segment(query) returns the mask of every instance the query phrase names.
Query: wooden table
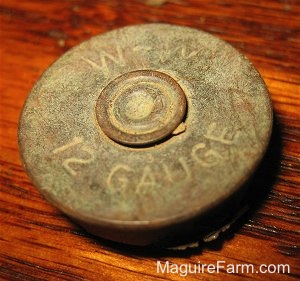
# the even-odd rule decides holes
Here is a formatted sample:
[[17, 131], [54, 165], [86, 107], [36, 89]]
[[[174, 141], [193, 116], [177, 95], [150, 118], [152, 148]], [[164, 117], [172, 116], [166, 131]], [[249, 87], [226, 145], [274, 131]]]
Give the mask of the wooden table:
[[[300, 273], [299, 240], [300, 122], [300, 6], [297, 0], [274, 1], [270, 0], [253, 1], [219, 0], [210, 1], [206, 0], [134, 1], [110, 0], [95, 1], [72, 0], [54, 0], [50, 1], [34, 0], [1, 0], [0, 8], [1, 30], [0, 84], [1, 88], [1, 121], [0, 228], [0, 278], [6, 280], [180, 280], [185, 278], [177, 274], [157, 273], [157, 260], [176, 264], [197, 263], [215, 264], [219, 261], [224, 261], [228, 264], [254, 264], [257, 270], [260, 264], [290, 264], [290, 274], [275, 274], [249, 273], [228, 274], [223, 270], [214, 274], [205, 273], [188, 274], [185, 280], [296, 280]], [[254, 178], [253, 188], [257, 190], [256, 203], [249, 213], [217, 241], [193, 250], [178, 252], [148, 248], [134, 248], [116, 244], [92, 237], [45, 201], [28, 179], [23, 169], [18, 155], [17, 134], [18, 120], [22, 106], [32, 86], [45, 69], [69, 48], [92, 36], [121, 26], [148, 22], [165, 22], [190, 26], [207, 31], [229, 42], [247, 56], [260, 71], [269, 89], [273, 101], [275, 118], [273, 135], [268, 153], [262, 166]]]

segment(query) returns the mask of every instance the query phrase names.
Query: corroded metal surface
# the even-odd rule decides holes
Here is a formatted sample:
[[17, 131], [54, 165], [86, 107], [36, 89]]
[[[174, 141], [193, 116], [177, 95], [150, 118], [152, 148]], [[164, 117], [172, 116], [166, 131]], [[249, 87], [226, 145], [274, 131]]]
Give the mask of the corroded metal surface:
[[123, 74], [112, 81], [100, 94], [97, 102], [96, 111], [99, 124], [104, 133], [114, 140], [121, 143], [131, 145], [143, 145], [156, 142], [172, 133], [180, 124], [186, 112], [186, 99], [183, 91], [176, 81], [166, 74], [157, 71], [149, 70], [140, 70]]
[[92, 232], [109, 239], [135, 244], [145, 244], [153, 242], [168, 234], [174, 227], [210, 211], [237, 192], [259, 164], [268, 143], [272, 125], [272, 112], [267, 90], [259, 74], [247, 59], [228, 44], [206, 33], [190, 28], [161, 24], [150, 24], [123, 28], [93, 38], [72, 49], [55, 62], [43, 75], [32, 90], [23, 109], [19, 130], [19, 143], [24, 165], [33, 182], [52, 203]]

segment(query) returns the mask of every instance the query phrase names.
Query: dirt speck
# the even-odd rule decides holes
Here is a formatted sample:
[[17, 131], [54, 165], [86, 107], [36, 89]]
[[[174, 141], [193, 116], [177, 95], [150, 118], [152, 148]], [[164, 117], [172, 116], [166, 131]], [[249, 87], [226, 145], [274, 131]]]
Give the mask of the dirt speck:
[[58, 46], [62, 48], [65, 47], [65, 40], [64, 39], [61, 39], [57, 40], [57, 42]]
[[72, 5], [72, 11], [77, 12], [81, 9], [80, 8], [78, 5], [74, 5], [73, 7]]
[[288, 12], [292, 10], [292, 9], [291, 5], [287, 4], [285, 4], [284, 7], [284, 11]]
[[170, 0], [143, 0], [143, 1], [146, 5], [153, 6], [160, 6], [168, 2]]
[[60, 40], [63, 39], [67, 39], [68, 37], [68, 35], [62, 31], [57, 29], [53, 29], [55, 30], [51, 30], [47, 32], [47, 35], [50, 37], [55, 38]]

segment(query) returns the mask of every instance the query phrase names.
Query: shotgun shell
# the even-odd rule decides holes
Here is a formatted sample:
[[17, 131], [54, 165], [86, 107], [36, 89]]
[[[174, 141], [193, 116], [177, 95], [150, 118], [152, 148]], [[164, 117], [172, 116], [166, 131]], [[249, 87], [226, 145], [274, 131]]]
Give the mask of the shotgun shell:
[[266, 87], [260, 75], [249, 61], [229, 44], [209, 34], [191, 28], [164, 24], [145, 24], [118, 29], [92, 38], [71, 49], [48, 68], [33, 88], [23, 108], [19, 128], [19, 144], [23, 162], [29, 177], [46, 198], [62, 211], [92, 233], [110, 240], [137, 245], [145, 245], [174, 239], [196, 229], [208, 241], [207, 235], [212, 230], [203, 221], [213, 213], [222, 230], [234, 212], [229, 211], [231, 199], [237, 197], [260, 162], [268, 144], [272, 126], [272, 108]]

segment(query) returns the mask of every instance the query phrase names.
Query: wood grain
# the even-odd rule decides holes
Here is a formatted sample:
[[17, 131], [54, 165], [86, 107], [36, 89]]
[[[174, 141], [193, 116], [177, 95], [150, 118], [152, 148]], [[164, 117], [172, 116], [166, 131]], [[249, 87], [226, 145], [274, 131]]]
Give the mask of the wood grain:
[[[125, 1], [119, 0], [88, 1], [76, 0], [28, 1], [0, 0], [0, 36], [1, 40], [0, 65], [1, 108], [0, 115], [1, 128], [0, 221], [0, 278], [6, 280], [205, 280], [297, 280], [300, 272], [299, 213], [300, 149], [300, 5], [298, 0], [273, 1], [269, 0], [252, 1], [216, 0]], [[27, 178], [19, 159], [17, 141], [17, 127], [21, 108], [32, 86], [45, 69], [69, 48], [92, 36], [121, 26], [148, 22], [165, 22], [190, 26], [207, 31], [229, 42], [246, 55], [260, 71], [269, 89], [273, 103], [275, 116], [274, 131], [268, 153], [252, 184], [256, 199], [251, 211], [218, 241], [196, 249], [183, 252], [174, 252], [150, 248], [135, 248], [116, 244], [93, 237], [80, 228], [45, 201]], [[290, 264], [291, 270], [290, 274], [228, 274], [223, 270], [217, 274], [190, 274], [185, 278], [175, 274], [156, 274], [156, 260], [169, 261], [177, 264], [202, 262], [216, 264], [218, 260], [236, 264], [246, 263], [261, 264]]]

